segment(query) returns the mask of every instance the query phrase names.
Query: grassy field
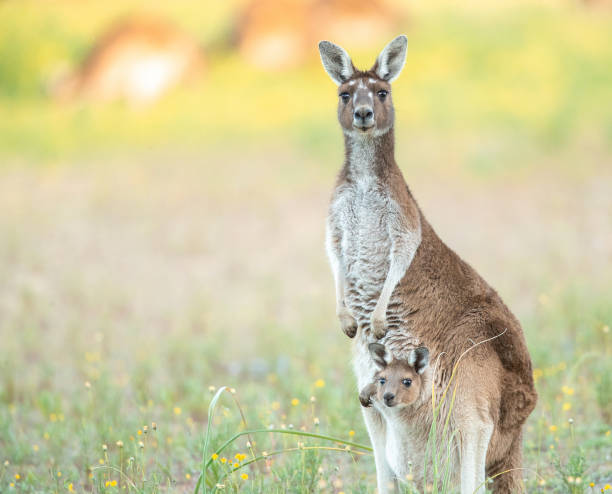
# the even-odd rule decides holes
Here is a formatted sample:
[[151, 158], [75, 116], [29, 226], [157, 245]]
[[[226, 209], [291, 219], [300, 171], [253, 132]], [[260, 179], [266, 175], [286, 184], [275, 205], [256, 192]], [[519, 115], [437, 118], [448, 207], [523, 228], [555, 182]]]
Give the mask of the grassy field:
[[[208, 459], [226, 439], [248, 429], [268, 429], [333, 436], [341, 442], [269, 431], [240, 437], [211, 461], [207, 479], [222, 492], [269, 493], [372, 493], [376, 475], [372, 455], [355, 444], [369, 445], [350, 367], [351, 343], [341, 332], [334, 315], [333, 283], [323, 250], [324, 217], [335, 174], [342, 158], [341, 136], [334, 117], [335, 91], [314, 57], [306, 67], [271, 75], [246, 67], [226, 48], [212, 53], [209, 75], [194, 87], [178, 90], [153, 107], [138, 111], [122, 106], [59, 105], [44, 96], [44, 81], [57, 63], [75, 64], [100, 28], [120, 10], [107, 2], [1, 2], [0, 6], [0, 115], [0, 155], [0, 492], [193, 492], [202, 469], [204, 438], [210, 425]], [[523, 324], [534, 363], [539, 402], [526, 427], [524, 446], [527, 492], [596, 493], [612, 483], [612, 105], [612, 17], [601, 11], [522, 6], [483, 12], [430, 9], [417, 12], [407, 28], [412, 52], [394, 95], [398, 119], [398, 161], [415, 196], [441, 237], [496, 288]], [[189, 15], [196, 3], [187, 1], [163, 9], [215, 47], [227, 35], [232, 3], [216, 2], [206, 17]], [[222, 395], [209, 421], [210, 400], [222, 385], [236, 390]], [[384, 42], [357, 56], [364, 63], [372, 59]]]

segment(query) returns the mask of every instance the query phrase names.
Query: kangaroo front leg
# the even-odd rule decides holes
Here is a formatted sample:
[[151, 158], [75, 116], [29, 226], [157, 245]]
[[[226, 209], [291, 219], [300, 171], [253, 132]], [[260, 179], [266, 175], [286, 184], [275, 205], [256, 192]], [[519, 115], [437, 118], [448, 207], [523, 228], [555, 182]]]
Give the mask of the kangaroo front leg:
[[371, 316], [371, 324], [372, 332], [375, 338], [380, 339], [385, 335], [387, 330], [386, 315], [389, 303], [394, 290], [396, 286], [404, 276], [413, 259], [421, 239], [420, 228], [415, 232], [403, 229], [401, 223], [396, 231], [390, 230], [392, 242], [389, 270], [382, 289], [379, 298]]
[[370, 438], [374, 452], [377, 478], [378, 494], [389, 494], [396, 493], [398, 489], [398, 484], [394, 474], [387, 461], [386, 456], [386, 425], [384, 419], [380, 413], [373, 408], [362, 408], [364, 419]]
[[352, 339], [357, 331], [357, 322], [346, 306], [345, 301], [345, 296], [346, 282], [343, 268], [340, 256], [340, 236], [338, 232], [335, 232], [332, 226], [328, 225], [326, 240], [326, 248], [335, 281], [336, 301], [336, 313], [344, 333]]

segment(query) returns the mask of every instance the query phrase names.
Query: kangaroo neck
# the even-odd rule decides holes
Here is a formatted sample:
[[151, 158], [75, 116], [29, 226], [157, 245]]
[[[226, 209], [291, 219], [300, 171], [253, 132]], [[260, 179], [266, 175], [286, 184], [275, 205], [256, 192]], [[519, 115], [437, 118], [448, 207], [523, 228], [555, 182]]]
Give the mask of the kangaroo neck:
[[347, 179], [357, 180], [365, 178], [377, 178], [383, 180], [386, 178], [391, 170], [397, 167], [394, 156], [394, 132], [392, 128], [382, 135], [363, 135], [345, 134], [345, 160], [343, 172]]

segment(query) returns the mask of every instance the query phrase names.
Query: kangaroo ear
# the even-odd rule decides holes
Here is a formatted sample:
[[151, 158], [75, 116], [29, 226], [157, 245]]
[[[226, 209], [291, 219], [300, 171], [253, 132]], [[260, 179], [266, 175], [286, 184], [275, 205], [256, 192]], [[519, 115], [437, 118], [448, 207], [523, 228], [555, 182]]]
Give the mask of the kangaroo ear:
[[352, 76], [355, 70], [350, 57], [344, 49], [337, 45], [328, 41], [321, 41], [319, 44], [319, 50], [323, 66], [325, 70], [334, 82], [338, 85], [342, 84]]
[[409, 363], [415, 370], [418, 374], [422, 374], [427, 367], [429, 363], [429, 352], [428, 348], [422, 346], [415, 349], [410, 352], [409, 359]]
[[390, 83], [394, 81], [399, 75], [404, 66], [406, 58], [407, 38], [405, 35], [400, 35], [390, 42], [382, 51], [378, 57], [376, 62], [372, 69], [382, 79]]
[[390, 355], [386, 348], [383, 344], [377, 343], [369, 343], [368, 347], [370, 354], [376, 365], [381, 368], [385, 368], [390, 360]]

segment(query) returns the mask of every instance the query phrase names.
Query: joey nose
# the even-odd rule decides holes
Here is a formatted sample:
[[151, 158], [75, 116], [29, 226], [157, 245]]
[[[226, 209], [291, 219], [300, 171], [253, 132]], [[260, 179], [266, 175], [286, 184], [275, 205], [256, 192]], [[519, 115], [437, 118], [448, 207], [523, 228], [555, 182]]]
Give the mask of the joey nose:
[[388, 392], [383, 395], [383, 398], [387, 406], [391, 406], [392, 403], [395, 396], [393, 393]]

